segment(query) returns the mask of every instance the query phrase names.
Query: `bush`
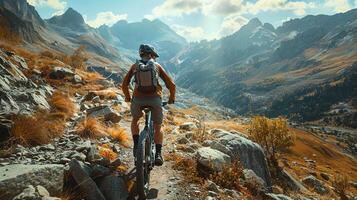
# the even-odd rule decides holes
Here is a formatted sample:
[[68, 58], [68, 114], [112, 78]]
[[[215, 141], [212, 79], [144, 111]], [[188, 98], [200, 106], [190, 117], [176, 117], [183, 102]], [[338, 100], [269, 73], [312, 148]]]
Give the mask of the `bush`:
[[105, 127], [98, 119], [94, 118], [87, 118], [82, 121], [76, 126], [77, 134], [85, 138], [90, 138], [94, 139], [102, 137], [107, 136]]
[[85, 50], [86, 47], [83, 45], [81, 45], [75, 50], [73, 54], [69, 56], [67, 55], [63, 55], [61, 59], [62, 61], [63, 62], [67, 64], [76, 69], [84, 69], [85, 67], [85, 62], [88, 60], [86, 55]]
[[241, 188], [241, 185], [239, 177], [241, 177], [241, 176], [243, 172], [243, 168], [239, 162], [235, 162], [231, 165], [223, 167], [223, 169], [221, 172], [217, 172], [213, 173], [210, 177], [211, 180], [220, 186], [224, 187], [225, 188], [238, 190], [238, 192]]
[[98, 147], [99, 149], [99, 155], [108, 160], [111, 161], [115, 160], [117, 157], [117, 155], [111, 148], [108, 144], [103, 144], [103, 145]]
[[283, 118], [271, 119], [261, 116], [255, 116], [251, 121], [249, 129], [249, 133], [252, 140], [256, 142], [262, 146], [266, 152], [269, 159], [274, 164], [276, 164], [276, 152], [283, 151], [289, 149], [294, 143], [295, 135], [290, 131], [288, 127], [287, 120]]
[[129, 137], [125, 129], [120, 127], [118, 124], [116, 124], [112, 127], [108, 128], [107, 132], [108, 132], [111, 137], [119, 141], [123, 146], [128, 147], [129, 145]]
[[64, 94], [59, 91], [55, 91], [49, 101], [49, 103], [51, 107], [53, 113], [57, 113], [57, 115], [61, 115], [63, 116], [63, 120], [66, 120], [72, 117], [76, 110], [75, 105], [69, 96], [69, 95]]

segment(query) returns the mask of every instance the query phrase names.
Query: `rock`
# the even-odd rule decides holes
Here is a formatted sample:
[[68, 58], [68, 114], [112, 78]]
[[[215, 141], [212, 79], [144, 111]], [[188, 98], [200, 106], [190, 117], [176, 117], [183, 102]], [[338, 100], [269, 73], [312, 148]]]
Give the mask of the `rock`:
[[125, 200], [127, 199], [129, 195], [126, 184], [125, 183], [123, 179], [117, 176], [111, 175], [105, 177], [99, 181], [98, 180], [97, 184], [102, 193], [103, 194], [104, 194], [106, 200]]
[[297, 180], [289, 173], [285, 170], [281, 170], [283, 171], [279, 174], [281, 179], [283, 180], [286, 186], [290, 189], [294, 191], [306, 191], [306, 188]]
[[324, 180], [328, 181], [330, 179], [330, 175], [326, 173], [322, 172], [321, 171], [320, 175]]
[[12, 125], [12, 121], [8, 119], [6, 119], [6, 117], [1, 114], [0, 115], [0, 143], [5, 141], [9, 139], [10, 137], [10, 130]]
[[328, 192], [328, 188], [327, 188], [322, 184], [320, 180], [319, 180], [315, 177], [311, 175], [306, 177], [301, 181], [304, 183], [304, 184], [312, 188], [318, 193], [324, 195], [322, 194], [327, 194]]
[[205, 140], [202, 144], [202, 146], [207, 147], [209, 147], [213, 141], [209, 140]]
[[186, 131], [190, 131], [197, 128], [196, 124], [192, 122], [186, 122], [182, 124], [178, 127], [181, 129]]
[[[244, 168], [254, 170], [255, 174], [262, 178], [266, 184], [267, 187], [271, 187], [271, 179], [267, 164], [266, 158], [263, 150], [259, 144], [255, 143], [248, 139], [237, 134], [233, 134], [219, 129], [214, 129], [210, 132], [217, 138], [216, 142], [217, 141], [229, 150], [228, 155], [231, 155], [232, 161], [237, 160], [241, 163]], [[222, 151], [226, 151], [225, 149]]]
[[211, 191], [218, 193], [219, 191], [219, 189], [217, 185], [213, 182], [209, 180], [208, 180], [207, 184], [207, 188], [210, 192]]
[[293, 200], [293, 199], [289, 197], [282, 194], [278, 194], [268, 193], [264, 199], [269, 200]]
[[178, 139], [177, 138], [177, 143], [180, 144], [185, 144], [189, 143], [189, 141], [186, 137], [182, 137]]
[[245, 184], [248, 188], [252, 188], [257, 191], [265, 191], [266, 189], [266, 184], [264, 180], [258, 176], [257, 176], [253, 170], [248, 169], [244, 169], [243, 171], [243, 175]]
[[63, 186], [63, 181], [64, 167], [61, 165], [55, 165], [51, 164], [47, 165], [30, 165], [15, 164], [1, 167], [0, 168], [0, 174], [3, 176], [0, 176], [0, 193], [2, 199], [11, 199], [13, 198], [27, 188], [28, 185], [40, 185], [44, 187], [48, 190], [50, 194], [56, 196], [60, 196], [62, 192]]
[[232, 152], [225, 146], [218, 142], [214, 141], [213, 140], [210, 144], [210, 147], [213, 149], [215, 149], [224, 153], [231, 156], [233, 155], [231, 154]]
[[95, 96], [92, 100], [93, 103], [100, 103], [100, 97], [99, 96]]
[[76, 75], [73, 76], [72, 82], [75, 83], [83, 83], [82, 77], [76, 74]]
[[100, 106], [88, 109], [87, 111], [87, 115], [91, 117], [104, 117], [106, 121], [110, 121], [113, 123], [118, 123], [121, 119], [121, 115], [108, 106], [104, 105], [106, 106]]
[[42, 146], [38, 149], [41, 151], [54, 151], [56, 148], [52, 145], [54, 144], [48, 144], [44, 146]]
[[13, 198], [13, 200], [41, 200], [41, 198], [39, 194], [37, 193], [35, 188], [33, 187], [35, 186], [29, 185], [28, 187], [23, 190], [20, 194]]
[[49, 77], [52, 79], [64, 79], [66, 77], [73, 77], [75, 74], [71, 69], [63, 67], [54, 67], [54, 69], [50, 72]]
[[36, 185], [36, 189], [38, 193], [41, 197], [50, 197], [50, 194], [47, 190], [47, 189], [42, 186], [38, 185], [37, 187]]
[[220, 171], [222, 170], [224, 166], [232, 164], [231, 163], [231, 157], [221, 152], [211, 148], [207, 147], [203, 147], [197, 150], [197, 157], [198, 163], [207, 168], [216, 171]]
[[83, 153], [78, 152], [74, 154], [70, 157], [73, 159], [75, 159], [79, 161], [85, 161], [86, 159], [86, 155]]

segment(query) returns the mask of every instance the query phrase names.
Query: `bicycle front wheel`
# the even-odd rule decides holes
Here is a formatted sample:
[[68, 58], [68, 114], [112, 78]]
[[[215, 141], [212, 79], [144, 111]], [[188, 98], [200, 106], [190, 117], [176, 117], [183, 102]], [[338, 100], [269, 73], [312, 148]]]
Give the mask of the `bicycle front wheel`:
[[136, 161], [136, 178], [137, 192], [139, 196], [139, 199], [146, 199], [147, 195], [149, 191], [150, 171], [150, 162], [151, 164], [150, 157], [150, 142], [149, 138], [147, 138], [138, 146], [136, 154], [137, 163]]

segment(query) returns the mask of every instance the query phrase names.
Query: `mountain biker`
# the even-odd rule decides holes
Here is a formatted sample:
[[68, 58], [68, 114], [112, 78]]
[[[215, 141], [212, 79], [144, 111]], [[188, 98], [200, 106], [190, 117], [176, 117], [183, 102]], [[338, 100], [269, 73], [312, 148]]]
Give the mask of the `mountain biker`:
[[[173, 104], [175, 101], [175, 97], [176, 87], [172, 79], [165, 71], [161, 65], [154, 60], [159, 56], [154, 47], [143, 43], [139, 48], [139, 54], [142, 60], [138, 60], [135, 64], [133, 64], [123, 80], [122, 87], [126, 102], [132, 102], [130, 107], [132, 116], [131, 129], [134, 145], [134, 157], [139, 139], [139, 120], [143, 115], [143, 107], [148, 106], [151, 108], [154, 125], [154, 139], [156, 151], [155, 158], [155, 165], [160, 166], [163, 164], [163, 159], [161, 153], [163, 139], [163, 135], [161, 131], [161, 127], [163, 119], [162, 100], [162, 88], [159, 82], [159, 77], [163, 80], [170, 93], [168, 104]], [[135, 77], [135, 85], [132, 97], [130, 96], [129, 87], [130, 82], [133, 76]], [[141, 72], [142, 68], [154, 70], [149, 73]], [[145, 86], [141, 86], [142, 82], [146, 81], [150, 80]], [[143, 77], [148, 75], [152, 77], [144, 79]], [[152, 64], [152, 68], [147, 67], [148, 64]]]

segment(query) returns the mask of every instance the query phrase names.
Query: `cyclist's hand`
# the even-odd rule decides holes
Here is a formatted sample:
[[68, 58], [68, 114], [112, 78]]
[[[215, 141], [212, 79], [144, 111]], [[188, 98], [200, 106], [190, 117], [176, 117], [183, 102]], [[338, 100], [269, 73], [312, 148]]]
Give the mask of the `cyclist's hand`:
[[125, 100], [125, 102], [131, 102], [131, 98], [130, 97], [126, 97]]
[[174, 104], [175, 102], [175, 100], [171, 99], [169, 99], [168, 104]]

